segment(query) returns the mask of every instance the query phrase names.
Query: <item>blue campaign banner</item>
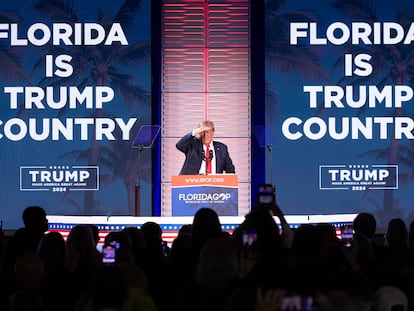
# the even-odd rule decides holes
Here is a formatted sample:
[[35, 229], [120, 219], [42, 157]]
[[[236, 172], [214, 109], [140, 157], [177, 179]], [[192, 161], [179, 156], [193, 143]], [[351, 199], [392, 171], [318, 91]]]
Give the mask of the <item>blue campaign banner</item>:
[[273, 164], [271, 173], [278, 193], [278, 202], [286, 214], [294, 215], [340, 214], [366, 212], [374, 214], [380, 227], [385, 227], [392, 218], [402, 218], [410, 223], [414, 218], [412, 196], [413, 182], [414, 100], [413, 77], [411, 73], [414, 68], [413, 48], [414, 40], [414, 3], [405, 1], [382, 1], [317, 0], [313, 1], [290, 0], [282, 2], [265, 1], [265, 34], [266, 128], [270, 128], [262, 144], [273, 146], [274, 151], [266, 160]]
[[[23, 226], [21, 216], [25, 207], [32, 205], [38, 205], [44, 208], [48, 215], [134, 215], [136, 208], [134, 198], [135, 185], [138, 179], [142, 190], [143, 202], [151, 202], [152, 162], [149, 152], [143, 152], [141, 162], [137, 161], [139, 151], [131, 146], [142, 124], [151, 124], [151, 0], [120, 1], [100, 0], [64, 0], [60, 1], [46, 0], [42, 1], [2, 1], [0, 11], [2, 18], [0, 25], [0, 145], [2, 151], [0, 165], [2, 184], [0, 191], [0, 214], [4, 229], [11, 230]], [[151, 215], [151, 203], [143, 204], [142, 215]]]
[[238, 188], [232, 188], [216, 186], [194, 186], [192, 187], [176, 187], [172, 189], [173, 206], [172, 213], [173, 216], [193, 216], [200, 208], [207, 207], [213, 209], [220, 216], [238, 216], [237, 204], [238, 200]]

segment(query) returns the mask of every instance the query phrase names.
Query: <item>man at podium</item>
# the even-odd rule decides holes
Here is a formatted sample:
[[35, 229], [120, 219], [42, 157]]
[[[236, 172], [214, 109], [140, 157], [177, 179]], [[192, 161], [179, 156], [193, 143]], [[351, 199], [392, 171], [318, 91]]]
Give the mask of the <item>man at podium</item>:
[[176, 148], [185, 154], [185, 160], [179, 175], [213, 174], [228, 173], [235, 173], [235, 169], [226, 144], [213, 140], [214, 132], [214, 123], [211, 121], [204, 121], [199, 123], [198, 127], [185, 135], [176, 144]]

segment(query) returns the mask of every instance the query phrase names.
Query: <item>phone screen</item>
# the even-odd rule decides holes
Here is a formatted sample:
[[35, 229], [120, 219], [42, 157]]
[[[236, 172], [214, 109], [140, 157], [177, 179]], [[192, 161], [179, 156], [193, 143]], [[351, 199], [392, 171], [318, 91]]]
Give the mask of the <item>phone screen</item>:
[[105, 245], [102, 250], [102, 262], [105, 263], [115, 263], [116, 255], [116, 247], [113, 245]]
[[288, 296], [282, 299], [281, 311], [311, 311], [315, 310], [314, 301], [312, 296], [293, 295], [295, 296]]
[[259, 203], [269, 204], [273, 202], [275, 193], [275, 189], [274, 189], [273, 185], [269, 184], [264, 184], [259, 187]]
[[243, 231], [243, 246], [244, 254], [248, 257], [252, 258], [257, 256], [257, 233], [255, 230], [249, 229], [251, 230], [247, 230]]
[[354, 234], [352, 226], [348, 225], [349, 226], [343, 226], [341, 229], [341, 239], [343, 242], [344, 246], [349, 247], [352, 245], [353, 238]]
[[262, 193], [273, 193], [273, 185], [269, 184], [264, 184], [259, 187], [259, 192]]

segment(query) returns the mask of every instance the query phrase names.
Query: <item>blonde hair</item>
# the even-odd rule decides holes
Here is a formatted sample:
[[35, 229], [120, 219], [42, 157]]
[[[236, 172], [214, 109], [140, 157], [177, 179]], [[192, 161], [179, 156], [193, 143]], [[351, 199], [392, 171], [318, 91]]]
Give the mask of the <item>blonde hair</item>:
[[198, 124], [198, 127], [203, 127], [201, 126], [210, 127], [214, 132], [214, 125], [213, 121], [207, 120], [203, 121]]

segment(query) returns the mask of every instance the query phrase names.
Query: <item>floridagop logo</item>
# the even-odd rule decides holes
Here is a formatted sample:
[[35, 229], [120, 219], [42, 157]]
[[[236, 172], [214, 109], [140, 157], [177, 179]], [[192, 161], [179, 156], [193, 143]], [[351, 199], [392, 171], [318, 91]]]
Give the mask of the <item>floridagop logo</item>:
[[223, 193], [179, 193], [178, 196], [178, 200], [180, 201], [184, 201], [187, 203], [224, 203], [232, 198], [230, 193], [225, 193], [221, 192]]

